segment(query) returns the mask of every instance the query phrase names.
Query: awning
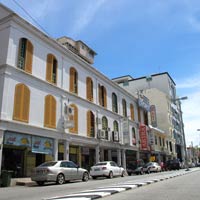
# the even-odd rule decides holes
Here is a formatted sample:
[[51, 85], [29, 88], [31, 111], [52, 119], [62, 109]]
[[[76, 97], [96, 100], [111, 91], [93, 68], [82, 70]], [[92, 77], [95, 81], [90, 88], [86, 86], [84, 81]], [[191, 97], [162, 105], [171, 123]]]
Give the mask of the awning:
[[160, 133], [162, 134], [166, 133], [164, 131], [156, 127], [151, 126], [153, 125], [148, 125], [150, 129], [155, 130], [155, 131]]

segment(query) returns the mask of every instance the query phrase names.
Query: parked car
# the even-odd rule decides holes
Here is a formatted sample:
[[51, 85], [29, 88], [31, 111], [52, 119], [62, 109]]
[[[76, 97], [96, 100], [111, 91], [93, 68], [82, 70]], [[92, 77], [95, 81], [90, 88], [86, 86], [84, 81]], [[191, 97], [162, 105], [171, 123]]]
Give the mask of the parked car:
[[138, 174], [136, 175], [141, 174], [142, 174], [144, 173], [143, 168], [145, 164], [143, 160], [141, 159], [134, 161], [128, 163], [127, 166], [127, 172], [129, 176], [133, 174]]
[[34, 181], [36, 181], [38, 185], [42, 185], [46, 182], [55, 182], [58, 184], [62, 184], [66, 182], [64, 181], [77, 180], [88, 181], [89, 177], [89, 172], [85, 169], [81, 168], [73, 162], [71, 161], [61, 160], [63, 161], [54, 161], [46, 162], [33, 169], [31, 176], [31, 180]]
[[179, 170], [181, 168], [181, 164], [179, 159], [172, 159], [174, 160], [170, 160], [166, 161], [166, 169], [169, 170]]
[[161, 166], [156, 162], [149, 162], [146, 164], [145, 165], [143, 168], [143, 171], [146, 173], [157, 172], [161, 172]]
[[119, 166], [113, 161], [102, 161], [104, 162], [99, 162], [93, 166], [91, 167], [90, 174], [93, 179], [96, 179], [98, 177], [102, 177], [113, 178], [115, 176], [120, 176], [124, 177], [126, 173], [125, 169], [124, 168]]

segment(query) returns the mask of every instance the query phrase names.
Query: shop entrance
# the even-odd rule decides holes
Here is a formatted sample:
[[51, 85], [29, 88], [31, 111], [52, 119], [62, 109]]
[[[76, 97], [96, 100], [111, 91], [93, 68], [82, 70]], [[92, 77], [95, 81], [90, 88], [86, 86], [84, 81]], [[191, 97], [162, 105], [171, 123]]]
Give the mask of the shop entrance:
[[44, 154], [36, 153], [36, 166], [38, 166], [44, 162], [45, 162], [45, 155]]
[[3, 148], [2, 165], [2, 170], [9, 170], [13, 171], [12, 178], [24, 177], [24, 154], [25, 150], [19, 149], [7, 148]]

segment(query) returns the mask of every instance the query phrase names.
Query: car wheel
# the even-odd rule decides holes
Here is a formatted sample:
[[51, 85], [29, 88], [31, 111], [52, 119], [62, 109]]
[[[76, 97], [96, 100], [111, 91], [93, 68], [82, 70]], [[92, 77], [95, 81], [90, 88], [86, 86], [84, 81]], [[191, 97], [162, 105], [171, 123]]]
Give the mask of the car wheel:
[[43, 186], [44, 185], [44, 181], [38, 181], [36, 182], [39, 186]]
[[108, 178], [112, 179], [113, 178], [113, 174], [112, 170], [109, 174]]
[[82, 179], [82, 181], [87, 182], [89, 179], [89, 174], [86, 172], [84, 172]]
[[129, 172], [128, 175], [131, 176], [133, 174]]
[[122, 171], [121, 177], [125, 177], [125, 171]]
[[65, 182], [65, 178], [63, 174], [58, 174], [57, 179], [57, 184], [61, 184], [60, 185], [64, 183]]

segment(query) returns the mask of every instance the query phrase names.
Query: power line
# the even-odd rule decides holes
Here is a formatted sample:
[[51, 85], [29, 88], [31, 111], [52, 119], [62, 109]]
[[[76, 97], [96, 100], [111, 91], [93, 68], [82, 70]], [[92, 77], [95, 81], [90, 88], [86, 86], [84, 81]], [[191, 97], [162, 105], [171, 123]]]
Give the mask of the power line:
[[37, 21], [27, 12], [25, 8], [23, 8], [23, 6], [19, 4], [16, 0], [14, 0], [12, 1], [26, 13], [24, 14], [26, 14], [33, 20], [35, 24], [37, 24], [38, 27], [40, 27], [40, 29], [44, 31], [47, 35], [50, 35]]

